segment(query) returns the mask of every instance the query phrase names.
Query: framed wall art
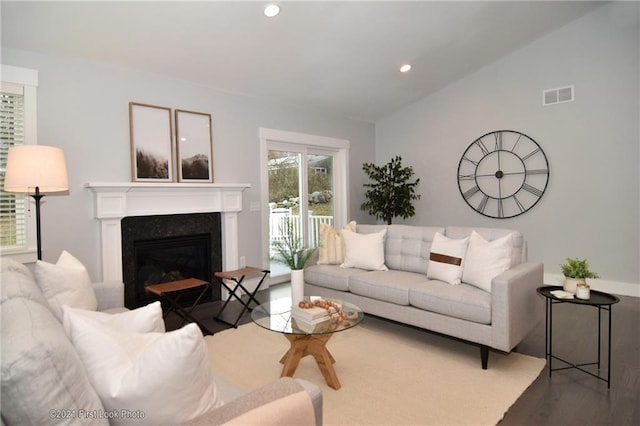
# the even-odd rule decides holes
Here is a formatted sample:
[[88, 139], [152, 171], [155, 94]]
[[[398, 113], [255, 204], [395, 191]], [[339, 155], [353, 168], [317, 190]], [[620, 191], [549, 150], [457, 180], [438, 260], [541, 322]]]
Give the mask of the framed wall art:
[[173, 157], [171, 109], [163, 107], [138, 103], [129, 102], [132, 177], [132, 181], [173, 182]]
[[178, 177], [178, 181], [183, 182], [213, 182], [213, 145], [211, 123], [211, 114], [180, 110], [175, 110], [176, 136], [176, 146]]

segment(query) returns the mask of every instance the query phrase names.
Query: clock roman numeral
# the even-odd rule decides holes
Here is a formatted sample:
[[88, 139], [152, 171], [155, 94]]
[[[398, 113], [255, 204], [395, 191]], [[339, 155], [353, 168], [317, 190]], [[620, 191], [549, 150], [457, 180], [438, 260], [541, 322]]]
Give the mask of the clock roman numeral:
[[475, 175], [471, 174], [472, 175], [458, 175], [458, 180], [463, 181], [475, 180]]
[[526, 161], [529, 158], [541, 151], [539, 147], [538, 147], [528, 154], [526, 156], [522, 157], [522, 161]]
[[489, 151], [480, 138], [475, 142], [478, 147], [479, 147], [483, 154], [483, 155], [487, 155], [489, 152]]
[[471, 163], [475, 166], [477, 167], [479, 163], [480, 162], [474, 161], [470, 159], [466, 156], [465, 157], [464, 155], [463, 160], [465, 160]]
[[470, 198], [478, 192], [479, 192], [480, 188], [476, 185], [475, 186], [471, 188], [463, 193], [463, 197], [468, 200]]
[[502, 132], [498, 132], [494, 133], [495, 137], [495, 150], [502, 150]]
[[499, 218], [505, 217], [504, 216], [504, 212], [503, 199], [499, 198], [501, 199], [496, 200], [498, 201], [498, 209], [497, 213]]
[[530, 185], [525, 183], [524, 185], [523, 183], [522, 189], [523, 189], [538, 197], [540, 197], [543, 195], [543, 191]]
[[515, 152], [516, 148], [522, 137], [522, 135], [521, 133], [518, 137], [511, 150], [513, 152]]
[[478, 206], [478, 210], [481, 212], [484, 212], [487, 206], [487, 204], [489, 197], [486, 195], [484, 195], [483, 198]]
[[530, 169], [532, 170], [527, 170], [525, 171], [525, 175], [535, 175], [544, 174], [548, 174], [549, 170], [547, 169]]
[[514, 199], [515, 203], [519, 209], [521, 213], [525, 211], [525, 207], [524, 206], [520, 201], [514, 194], [512, 197]]

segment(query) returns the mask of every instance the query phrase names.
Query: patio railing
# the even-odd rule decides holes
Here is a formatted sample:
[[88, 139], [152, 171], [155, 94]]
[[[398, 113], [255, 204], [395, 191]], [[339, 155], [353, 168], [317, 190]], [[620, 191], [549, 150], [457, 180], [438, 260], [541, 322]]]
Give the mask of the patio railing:
[[[282, 241], [285, 235], [284, 232], [288, 229], [287, 225], [287, 221], [291, 222], [293, 226], [291, 227], [296, 235], [296, 238], [300, 238], [299, 232], [301, 228], [299, 215], [293, 215], [291, 208], [277, 208], [270, 211], [269, 223], [270, 247], [273, 247], [274, 241]], [[317, 216], [309, 211], [308, 220], [308, 224], [310, 232], [310, 236], [309, 247], [317, 247], [319, 244], [319, 232], [321, 223], [326, 223], [333, 226], [333, 216]]]

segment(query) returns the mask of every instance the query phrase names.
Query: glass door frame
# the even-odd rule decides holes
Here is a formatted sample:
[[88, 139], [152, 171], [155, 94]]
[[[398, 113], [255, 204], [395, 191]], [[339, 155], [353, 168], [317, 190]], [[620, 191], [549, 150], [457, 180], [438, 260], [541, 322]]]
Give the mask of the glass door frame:
[[[269, 195], [268, 154], [269, 150], [276, 150], [298, 152], [302, 153], [305, 172], [309, 153], [320, 152], [333, 157], [333, 177], [334, 226], [340, 228], [347, 224], [348, 212], [348, 158], [349, 140], [264, 128], [259, 128], [260, 144], [261, 184], [261, 224], [262, 234], [261, 243], [263, 259], [263, 264], [270, 265], [269, 250]], [[287, 274], [280, 276], [272, 276], [269, 282], [273, 284], [290, 280]], [[308, 203], [308, 194], [302, 193], [300, 205], [306, 215]], [[307, 221], [303, 221], [303, 230], [307, 235], [308, 227]], [[307, 188], [307, 179], [304, 179], [303, 188]]]

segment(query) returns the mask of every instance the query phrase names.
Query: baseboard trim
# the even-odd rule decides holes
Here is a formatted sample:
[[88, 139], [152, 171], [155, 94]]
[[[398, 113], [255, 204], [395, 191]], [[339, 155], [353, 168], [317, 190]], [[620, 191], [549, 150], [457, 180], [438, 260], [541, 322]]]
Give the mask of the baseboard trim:
[[[592, 289], [618, 295], [637, 297], [640, 297], [640, 283], [632, 283], [613, 281], [602, 279], [588, 279], [588, 283]], [[565, 277], [560, 274], [548, 274], [544, 273], [544, 283], [550, 285], [562, 285]]]

